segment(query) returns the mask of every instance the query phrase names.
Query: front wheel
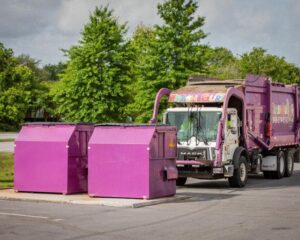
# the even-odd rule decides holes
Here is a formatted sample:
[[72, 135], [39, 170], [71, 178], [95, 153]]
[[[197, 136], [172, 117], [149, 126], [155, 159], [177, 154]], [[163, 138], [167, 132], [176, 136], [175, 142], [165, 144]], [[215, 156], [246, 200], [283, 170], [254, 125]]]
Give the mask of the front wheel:
[[247, 169], [247, 161], [245, 157], [244, 156], [240, 156], [238, 166], [238, 168], [234, 170], [234, 172], [233, 176], [228, 178], [229, 185], [232, 187], [236, 188], [240, 188], [245, 186], [247, 181], [248, 176]]
[[184, 186], [187, 180], [187, 177], [180, 177], [176, 179], [176, 185], [179, 186]]

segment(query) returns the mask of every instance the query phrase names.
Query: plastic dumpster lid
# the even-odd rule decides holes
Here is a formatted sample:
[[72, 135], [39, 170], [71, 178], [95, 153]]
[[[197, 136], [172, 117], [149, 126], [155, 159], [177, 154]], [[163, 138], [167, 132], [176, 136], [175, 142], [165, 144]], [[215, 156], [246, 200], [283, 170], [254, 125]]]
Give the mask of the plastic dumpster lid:
[[25, 122], [27, 123], [23, 123], [22, 126], [37, 125], [54, 125], [52, 126], [57, 125], [93, 125], [93, 123], [76, 122], [75, 122]]
[[104, 123], [100, 124], [95, 124], [95, 126], [119, 126], [123, 127], [121, 126], [128, 127], [142, 127], [149, 126], [147, 127], [160, 126], [170, 126], [172, 125], [164, 124], [149, 124], [145, 123], [139, 124], [121, 123]]

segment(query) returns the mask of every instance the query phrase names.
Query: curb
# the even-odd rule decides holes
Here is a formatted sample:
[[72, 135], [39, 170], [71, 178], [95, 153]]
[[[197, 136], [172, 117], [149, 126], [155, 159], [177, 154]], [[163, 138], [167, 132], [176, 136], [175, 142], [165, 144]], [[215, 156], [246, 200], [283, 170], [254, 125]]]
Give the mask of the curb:
[[[167, 203], [177, 202], [185, 200], [191, 198], [190, 196], [180, 195], [155, 199], [146, 200], [140, 199], [135, 199], [113, 198], [88, 198], [87, 195], [66, 195], [66, 196], [59, 194], [50, 194], [28, 193], [24, 193], [20, 192], [16, 193], [11, 189], [0, 189], [0, 200], [20, 201], [52, 203], [69, 204], [88, 205], [92, 205], [112, 207], [138, 208]], [[50, 199], [56, 196], [61, 199]], [[81, 197], [84, 199], [76, 199]], [[71, 199], [74, 197], [75, 199]]]

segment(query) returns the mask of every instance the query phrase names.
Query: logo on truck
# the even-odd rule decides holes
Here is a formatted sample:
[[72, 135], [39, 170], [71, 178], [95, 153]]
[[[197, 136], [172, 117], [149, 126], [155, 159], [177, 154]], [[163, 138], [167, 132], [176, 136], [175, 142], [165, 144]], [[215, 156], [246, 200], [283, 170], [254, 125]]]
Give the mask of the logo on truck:
[[169, 98], [169, 102], [223, 102], [224, 100], [225, 94], [223, 93], [210, 93], [192, 94], [183, 94], [171, 93], [170, 97]]
[[276, 123], [286, 123], [293, 122], [294, 120], [294, 104], [292, 103], [287, 99], [286, 98], [286, 102], [281, 104], [272, 103], [273, 113], [273, 122]]

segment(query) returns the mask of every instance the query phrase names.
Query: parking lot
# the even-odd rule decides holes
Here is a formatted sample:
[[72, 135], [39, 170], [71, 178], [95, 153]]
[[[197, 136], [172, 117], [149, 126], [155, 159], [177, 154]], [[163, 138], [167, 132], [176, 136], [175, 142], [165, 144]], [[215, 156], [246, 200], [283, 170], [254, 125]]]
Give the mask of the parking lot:
[[250, 177], [247, 187], [243, 189], [235, 189], [229, 188], [225, 180], [211, 181], [190, 180], [186, 186], [177, 189], [178, 195], [190, 196], [190, 198], [171, 203], [162, 204], [140, 208], [126, 208], [85, 205], [50, 203], [0, 200], [0, 239], [88, 239], [212, 239], [299, 239], [300, 231], [300, 165], [298, 162], [295, 166], [295, 173], [293, 177], [279, 180], [265, 180], [262, 176]]

